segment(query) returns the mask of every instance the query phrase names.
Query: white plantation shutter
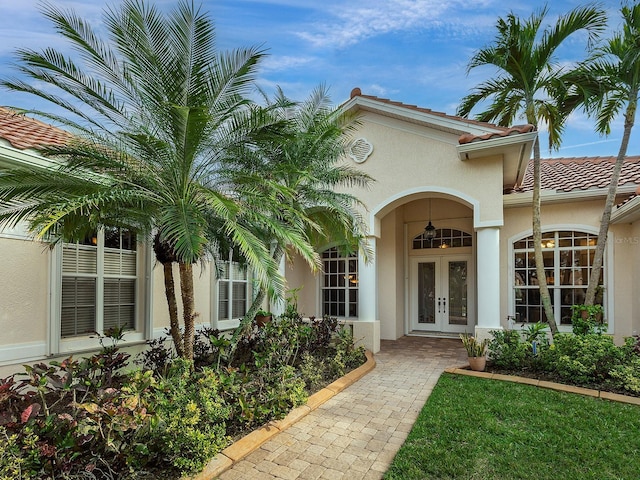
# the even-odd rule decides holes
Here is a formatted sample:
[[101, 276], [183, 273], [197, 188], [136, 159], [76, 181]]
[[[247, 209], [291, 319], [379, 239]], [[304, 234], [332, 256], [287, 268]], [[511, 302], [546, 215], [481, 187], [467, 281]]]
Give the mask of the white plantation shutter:
[[115, 327], [123, 327], [127, 329], [133, 329], [135, 326], [135, 279], [125, 279], [109, 278], [104, 280], [104, 308], [103, 331]]
[[218, 288], [218, 318], [222, 320], [229, 319], [229, 282], [220, 280]]
[[93, 274], [97, 274], [97, 247], [74, 244], [65, 244], [63, 247], [63, 273]]
[[96, 317], [96, 278], [68, 277], [63, 277], [62, 282], [61, 333], [62, 337], [92, 334], [96, 329], [95, 321]]
[[108, 275], [123, 275], [136, 276], [136, 251], [130, 251], [109, 249], [105, 249], [104, 258], [104, 272]]
[[232, 319], [240, 318], [244, 316], [246, 312], [247, 294], [247, 286], [246, 282], [241, 283], [239, 282], [234, 282], [232, 285]]
[[[96, 331], [102, 333], [112, 327], [124, 327], [128, 329], [136, 329], [136, 290], [137, 260], [135, 236], [118, 229], [108, 229], [104, 234], [93, 236], [86, 244], [64, 244], [62, 251], [61, 337], [85, 336]], [[96, 306], [100, 304], [104, 306], [100, 312]], [[97, 259], [104, 259], [101, 265]]]

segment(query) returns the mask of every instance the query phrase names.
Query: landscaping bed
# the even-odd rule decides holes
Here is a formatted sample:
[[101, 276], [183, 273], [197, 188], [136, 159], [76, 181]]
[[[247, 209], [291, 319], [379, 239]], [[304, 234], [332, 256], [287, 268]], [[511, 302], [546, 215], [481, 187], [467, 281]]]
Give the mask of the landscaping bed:
[[611, 336], [603, 334], [600, 328], [574, 329], [574, 333], [557, 333], [551, 342], [543, 324], [533, 324], [522, 330], [507, 330], [491, 332], [493, 337], [489, 344], [489, 361], [486, 371], [508, 375], [515, 375], [633, 396], [640, 396], [640, 336], [628, 337], [623, 345], [616, 345]]
[[133, 361], [115, 345], [103, 347], [102, 352], [86, 359], [38, 364], [27, 368], [26, 374], [0, 379], [0, 478], [111, 479], [175, 478], [201, 470], [207, 461], [236, 439], [270, 421], [283, 418], [290, 410], [305, 403], [308, 396], [365, 362], [364, 348], [355, 348], [350, 330], [329, 317], [306, 322], [295, 312], [290, 312], [260, 328], [254, 326], [235, 343], [215, 330], [203, 330], [197, 336], [194, 362], [174, 358], [165, 338], [150, 342], [150, 348]]

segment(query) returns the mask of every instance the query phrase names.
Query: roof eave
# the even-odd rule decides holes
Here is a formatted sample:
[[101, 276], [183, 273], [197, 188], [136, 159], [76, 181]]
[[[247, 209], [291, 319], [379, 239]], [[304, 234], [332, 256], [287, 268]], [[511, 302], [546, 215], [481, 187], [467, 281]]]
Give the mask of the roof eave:
[[17, 149], [11, 146], [0, 144], [0, 168], [22, 167], [48, 169], [52, 168], [60, 164], [54, 159], [45, 157], [33, 151]]
[[[544, 190], [541, 191], [541, 203], [561, 203], [590, 200], [594, 199], [605, 198], [609, 188], [594, 188], [592, 189], [578, 189], [570, 191]], [[531, 191], [516, 193], [503, 194], [503, 205], [506, 207], [518, 207], [531, 205], [533, 196], [533, 191]], [[632, 194], [637, 189], [637, 185], [626, 185], [618, 187], [617, 192], [619, 195]], [[616, 212], [611, 216], [613, 217]]]
[[623, 205], [613, 211], [611, 215], [611, 223], [617, 224], [626, 223], [632, 223], [640, 220], [640, 196], [636, 196]]
[[490, 133], [503, 133], [505, 129], [493, 127], [489, 125], [476, 125], [462, 121], [433, 114], [399, 105], [395, 105], [360, 96], [355, 96], [342, 105], [343, 111], [347, 111], [357, 108], [367, 111], [377, 112], [386, 115], [404, 118], [422, 124], [434, 126], [461, 135], [467, 133], [479, 135]]
[[470, 160], [476, 158], [491, 156], [501, 152], [506, 147], [519, 144], [530, 144], [528, 149], [530, 154], [534, 142], [537, 137], [537, 131], [526, 133], [522, 133], [482, 140], [471, 142], [466, 144], [458, 145], [457, 150], [460, 160]]

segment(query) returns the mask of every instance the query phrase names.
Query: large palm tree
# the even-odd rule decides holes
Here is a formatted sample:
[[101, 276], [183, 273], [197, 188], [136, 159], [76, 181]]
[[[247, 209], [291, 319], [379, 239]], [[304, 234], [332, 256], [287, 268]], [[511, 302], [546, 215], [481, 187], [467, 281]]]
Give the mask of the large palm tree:
[[[478, 104], [489, 101], [488, 108], [475, 116], [478, 120], [495, 122], [503, 126], [510, 126], [521, 117], [528, 123], [537, 126], [542, 123], [548, 127], [550, 149], [559, 147], [567, 115], [559, 106], [558, 101], [566, 91], [564, 76], [568, 73], [566, 68], [557, 63], [556, 51], [568, 37], [580, 31], [587, 31], [590, 41], [595, 40], [606, 26], [606, 16], [603, 10], [588, 6], [577, 8], [559, 17], [554, 25], [543, 29], [543, 23], [548, 12], [546, 6], [523, 21], [512, 13], [497, 21], [497, 35], [493, 43], [477, 51], [470, 60], [467, 71], [482, 66], [491, 66], [497, 68], [497, 75], [477, 86], [472, 93], [464, 97], [458, 109], [458, 114], [467, 117]], [[540, 210], [540, 146], [538, 141], [534, 144], [534, 184], [532, 214], [532, 224], [536, 269], [544, 312], [553, 335], [557, 330], [553, 309], [544, 270]]]
[[[86, 22], [70, 11], [46, 4], [42, 12], [75, 50], [72, 58], [53, 49], [17, 51], [18, 70], [24, 79], [2, 80], [3, 87], [41, 97], [67, 113], [58, 115], [41, 111], [31, 112], [60, 123], [74, 132], [75, 140], [63, 147], [49, 149], [44, 153], [67, 159], [54, 168], [41, 170], [16, 170], [0, 176], [1, 221], [14, 223], [27, 218], [36, 236], [66, 241], [81, 239], [86, 231], [106, 225], [120, 225], [154, 237], [157, 258], [164, 266], [172, 334], [178, 353], [192, 359], [195, 316], [193, 290], [193, 264], [203, 259], [218, 236], [223, 235], [239, 249], [263, 283], [282, 290], [283, 281], [266, 245], [248, 226], [261, 214], [240, 204], [238, 197], [223, 188], [227, 185], [219, 175], [231, 152], [251, 152], [261, 134], [274, 132], [273, 117], [245, 99], [253, 84], [257, 66], [264, 53], [254, 47], [225, 53], [217, 51], [213, 21], [190, 1], [182, 1], [166, 15], [142, 0], [125, 0], [120, 7], [104, 10], [107, 40], [102, 40]], [[184, 333], [179, 332], [173, 275], [173, 263], [178, 263], [183, 311]], [[273, 234], [300, 246], [303, 257], [314, 260], [296, 232], [277, 229]], [[259, 220], [263, 228], [270, 229], [268, 217]], [[217, 221], [217, 230], [211, 229], [212, 217]]]
[[[257, 174], [266, 181], [282, 188], [279, 201], [282, 208], [272, 216], [272, 221], [281, 223], [284, 229], [294, 227], [303, 231], [306, 240], [317, 248], [330, 243], [337, 244], [349, 251], [362, 251], [365, 255], [370, 254], [365, 244], [366, 227], [359, 210], [362, 204], [349, 190], [354, 187], [367, 188], [373, 181], [368, 175], [344, 163], [350, 132], [357, 122], [354, 117], [332, 106], [326, 87], [320, 85], [302, 102], [292, 102], [279, 89], [274, 99], [264, 99], [280, 121], [286, 122], [286, 132], [278, 138], [262, 142], [258, 155], [252, 158], [245, 156], [235, 156], [242, 161], [235, 165], [237, 175]], [[262, 232], [265, 242], [271, 245], [271, 252], [274, 262], [279, 263], [284, 255], [293, 252], [294, 245], [283, 238], [273, 236], [273, 228]], [[266, 288], [259, 288], [252, 304], [237, 332], [241, 333], [265, 298]]]
[[581, 79], [593, 81], [597, 89], [577, 89], [588, 94], [583, 99], [588, 111], [596, 114], [596, 130], [602, 134], [610, 134], [612, 121], [622, 113], [624, 120], [623, 135], [612, 173], [600, 225], [598, 239], [587, 290], [585, 296], [585, 305], [594, 305], [597, 289], [600, 282], [603, 259], [612, 210], [614, 204], [621, 171], [627, 152], [631, 133], [634, 125], [640, 93], [640, 2], [632, 6], [622, 6], [621, 11], [623, 21], [622, 28], [596, 50], [594, 58], [584, 64], [583, 70], [579, 74]]

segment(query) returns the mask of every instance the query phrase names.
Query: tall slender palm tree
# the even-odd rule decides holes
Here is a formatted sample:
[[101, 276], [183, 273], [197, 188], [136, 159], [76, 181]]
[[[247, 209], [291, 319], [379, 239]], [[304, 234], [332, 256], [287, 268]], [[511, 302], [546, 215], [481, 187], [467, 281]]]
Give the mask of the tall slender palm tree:
[[611, 129], [611, 123], [621, 113], [624, 118], [623, 135], [612, 173], [600, 225], [598, 239], [587, 290], [585, 296], [585, 305], [594, 305], [597, 289], [601, 279], [603, 259], [612, 211], [615, 201], [619, 179], [628, 148], [631, 134], [635, 121], [640, 93], [640, 3], [636, 3], [632, 6], [622, 6], [621, 11], [623, 22], [621, 30], [617, 32], [597, 49], [593, 59], [585, 63], [579, 75], [584, 79], [591, 80], [596, 89], [577, 89], [580, 92], [588, 94], [582, 98], [588, 112], [596, 115], [596, 130], [601, 134], [609, 135]]
[[[330, 242], [338, 244], [350, 251], [363, 251], [365, 255], [370, 254], [365, 245], [366, 226], [358, 209], [363, 205], [349, 190], [353, 187], [366, 188], [373, 182], [369, 176], [343, 162], [349, 140], [349, 133], [357, 122], [355, 118], [332, 106], [326, 87], [321, 85], [314, 89], [307, 100], [299, 103], [290, 101], [280, 89], [273, 100], [265, 99], [277, 116], [287, 124], [287, 130], [285, 134], [271, 141], [262, 142], [259, 154], [248, 163], [247, 156], [235, 156], [242, 161], [236, 165], [236, 174], [245, 175], [249, 172], [281, 187], [286, 194], [280, 196], [281, 209], [272, 220], [282, 223], [284, 229], [295, 227], [305, 232], [305, 237], [313, 246], [320, 247]], [[272, 259], [278, 264], [284, 255], [292, 252], [293, 245], [285, 239], [275, 237], [272, 230], [263, 231], [265, 241], [271, 245]], [[242, 332], [265, 298], [266, 288], [260, 288], [238, 331]]]
[[[568, 37], [580, 31], [587, 31], [590, 42], [595, 40], [606, 27], [606, 16], [603, 10], [590, 6], [577, 8], [559, 17], [554, 25], [543, 29], [543, 23], [548, 12], [547, 6], [523, 21], [513, 13], [497, 20], [497, 34], [493, 43], [477, 51], [470, 60], [467, 71], [482, 66], [491, 66], [498, 69], [497, 76], [477, 86], [472, 93], [464, 97], [458, 109], [458, 115], [468, 116], [478, 104], [489, 101], [488, 108], [475, 116], [478, 120], [495, 122], [503, 126], [508, 126], [521, 117], [528, 123], [537, 126], [541, 123], [546, 124], [549, 132], [549, 148], [559, 148], [567, 114], [559, 107], [558, 100], [566, 91], [564, 80], [567, 69], [557, 63], [556, 51]], [[540, 212], [540, 146], [538, 141], [534, 145], [534, 181], [532, 223], [536, 267], [541, 299], [547, 321], [553, 334], [558, 331], [544, 269]]]
[[[86, 231], [105, 225], [121, 225], [155, 237], [156, 256], [164, 266], [172, 334], [178, 352], [187, 359], [193, 356], [194, 321], [193, 264], [205, 257], [208, 248], [216, 239], [210, 227], [212, 217], [218, 220], [218, 234], [224, 234], [241, 252], [263, 283], [282, 289], [284, 284], [276, 263], [262, 240], [248, 226], [260, 214], [245, 207], [226, 189], [220, 173], [231, 152], [251, 151], [261, 133], [273, 131], [272, 116], [250, 103], [245, 96], [253, 87], [257, 66], [265, 52], [256, 48], [239, 49], [226, 53], [217, 51], [213, 21], [190, 1], [182, 1], [166, 15], [142, 0], [124, 0], [121, 6], [104, 11], [107, 40], [102, 40], [86, 22], [74, 13], [47, 3], [42, 10], [60, 35], [68, 41], [76, 54], [71, 58], [52, 48], [17, 51], [18, 70], [24, 79], [2, 80], [3, 87], [37, 96], [64, 110], [65, 115], [36, 111], [32, 113], [61, 123], [73, 132], [76, 140], [63, 147], [48, 149], [45, 153], [66, 159], [55, 168], [40, 170], [16, 170], [0, 176], [0, 221], [13, 223], [28, 218], [35, 235], [66, 241], [81, 239]], [[183, 311], [184, 334], [179, 330], [172, 264], [178, 263]], [[277, 229], [273, 234], [299, 246], [303, 257], [314, 260], [297, 232]], [[260, 225], [269, 230], [270, 218], [261, 218]]]

